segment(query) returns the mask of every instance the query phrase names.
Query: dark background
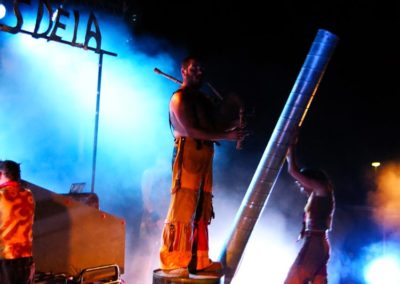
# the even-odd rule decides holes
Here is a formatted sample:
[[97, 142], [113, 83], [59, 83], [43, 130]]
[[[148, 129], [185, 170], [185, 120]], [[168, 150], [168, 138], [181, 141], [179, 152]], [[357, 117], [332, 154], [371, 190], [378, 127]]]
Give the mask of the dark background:
[[[293, 85], [305, 57], [318, 29], [325, 29], [337, 35], [340, 40], [306, 118], [301, 134], [299, 158], [303, 164], [325, 168], [331, 175], [337, 188], [337, 198], [340, 204], [363, 204], [368, 191], [373, 188], [373, 169], [370, 163], [374, 161], [387, 162], [399, 159], [398, 104], [399, 88], [397, 82], [397, 67], [400, 63], [398, 38], [400, 12], [398, 3], [390, 1], [250, 1], [243, 2], [219, 1], [135, 1], [127, 13], [126, 20], [131, 22], [133, 32], [137, 37], [154, 36], [165, 40], [165, 48], [172, 46], [183, 46], [191, 53], [200, 54], [205, 58], [209, 78], [222, 93], [233, 91], [243, 98], [249, 110], [254, 110], [254, 115], [248, 121], [253, 134], [246, 142], [242, 155], [249, 154], [250, 158], [247, 162], [257, 164]], [[146, 46], [145, 53], [157, 52]]]
[[[281, 1], [180, 1], [142, 0], [138, 1], [118, 0], [114, 1], [98, 0], [64, 0], [59, 2], [65, 5], [89, 7], [98, 13], [103, 12], [122, 17], [131, 29], [136, 49], [148, 55], [156, 55], [161, 51], [200, 55], [206, 63], [208, 79], [222, 94], [232, 93], [239, 94], [246, 104], [248, 113], [253, 115], [247, 119], [253, 135], [247, 139], [243, 152], [233, 158], [241, 159], [255, 169], [263, 152], [318, 29], [328, 30], [340, 38], [339, 43], [329, 64], [307, 116], [301, 132], [299, 159], [304, 165], [324, 168], [332, 177], [337, 188], [336, 192], [339, 203], [360, 205], [365, 203], [368, 191], [374, 188], [374, 170], [370, 163], [377, 160], [383, 164], [400, 159], [400, 137], [398, 129], [398, 104], [399, 88], [397, 80], [400, 61], [399, 50], [400, 4], [395, 1], [366, 0], [308, 1], [285, 0]], [[157, 44], [150, 43], [157, 38]]]

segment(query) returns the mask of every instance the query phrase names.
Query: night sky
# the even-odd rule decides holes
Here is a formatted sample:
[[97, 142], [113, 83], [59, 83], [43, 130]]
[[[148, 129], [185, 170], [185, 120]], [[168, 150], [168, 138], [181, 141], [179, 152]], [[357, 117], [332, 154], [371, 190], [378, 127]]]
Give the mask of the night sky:
[[[399, 160], [400, 156], [400, 136], [398, 130], [398, 103], [399, 90], [396, 72], [400, 63], [398, 38], [400, 13], [399, 5], [392, 1], [320, 1], [250, 1], [234, 3], [230, 1], [204, 1], [191, 3], [187, 1], [143, 1], [132, 10], [136, 17], [136, 21], [132, 28], [136, 36], [145, 37], [150, 35], [165, 40], [165, 49], [178, 46], [186, 48], [189, 53], [199, 54], [205, 58], [209, 80], [222, 92], [233, 92], [241, 96], [250, 112], [254, 111], [254, 115], [249, 118], [249, 127], [253, 133], [247, 140], [240, 156], [250, 154], [249, 163], [257, 164], [260, 158], [318, 29], [325, 29], [337, 35], [340, 40], [306, 118], [301, 134], [299, 149], [300, 164], [324, 168], [332, 177], [337, 188], [337, 198], [341, 203], [362, 204], [365, 200], [366, 192], [371, 189], [372, 161], [386, 162]], [[144, 52], [156, 52], [147, 46]]]

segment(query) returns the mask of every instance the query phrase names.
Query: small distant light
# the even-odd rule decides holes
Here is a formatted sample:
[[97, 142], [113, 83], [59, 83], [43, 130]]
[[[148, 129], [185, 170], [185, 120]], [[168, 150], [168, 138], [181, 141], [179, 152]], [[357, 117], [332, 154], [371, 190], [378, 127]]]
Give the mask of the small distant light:
[[6, 14], [6, 9], [4, 5], [5, 4], [0, 4], [0, 19], [4, 18]]
[[371, 165], [372, 167], [376, 168], [380, 166], [382, 164], [379, 162], [372, 162]]

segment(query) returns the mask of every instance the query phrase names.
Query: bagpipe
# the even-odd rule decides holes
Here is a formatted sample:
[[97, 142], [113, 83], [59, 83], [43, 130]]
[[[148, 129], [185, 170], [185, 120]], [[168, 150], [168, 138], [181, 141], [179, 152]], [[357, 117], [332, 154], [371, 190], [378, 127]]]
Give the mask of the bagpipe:
[[[237, 95], [233, 93], [228, 94], [223, 96], [208, 82], [206, 84], [210, 89], [215, 96], [211, 98], [213, 106], [213, 112], [214, 122], [217, 129], [231, 131], [238, 128], [243, 131], [242, 138], [237, 141], [236, 145], [236, 149], [240, 150], [243, 146], [244, 139], [247, 135], [245, 129], [247, 125], [246, 118], [246, 113], [244, 104], [241, 98]], [[154, 72], [165, 77], [170, 80], [180, 85], [182, 84], [182, 81], [170, 75], [165, 73], [158, 68], [154, 68]]]

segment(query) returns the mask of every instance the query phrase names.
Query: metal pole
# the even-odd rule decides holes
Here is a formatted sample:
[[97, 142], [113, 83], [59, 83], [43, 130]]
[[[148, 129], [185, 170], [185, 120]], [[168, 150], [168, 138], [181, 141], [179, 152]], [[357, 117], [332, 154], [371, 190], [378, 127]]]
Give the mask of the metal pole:
[[274, 185], [285, 160], [289, 144], [291, 143], [295, 129], [301, 125], [309, 108], [330, 59], [338, 41], [338, 37], [328, 31], [319, 29], [292, 90], [266, 148], [237, 214], [234, 223], [230, 236], [221, 254], [220, 260], [223, 264], [225, 274], [224, 283], [230, 283], [234, 276], [251, 233], [261, 213], [267, 202], [270, 192]]
[[94, 138], [93, 152], [92, 167], [92, 172], [91, 189], [91, 193], [94, 193], [95, 183], [96, 162], [97, 150], [98, 131], [99, 123], [100, 102], [101, 86], [102, 69], [103, 57], [103, 53], [99, 54], [98, 76], [96, 103], [95, 121]]

